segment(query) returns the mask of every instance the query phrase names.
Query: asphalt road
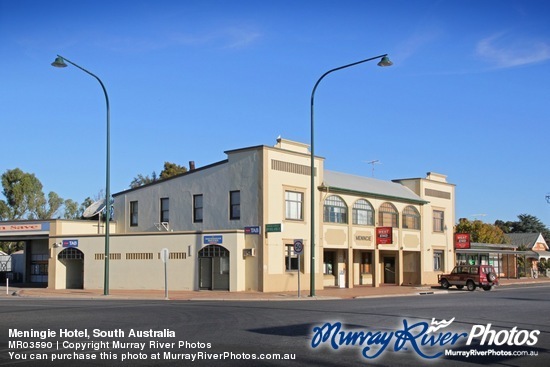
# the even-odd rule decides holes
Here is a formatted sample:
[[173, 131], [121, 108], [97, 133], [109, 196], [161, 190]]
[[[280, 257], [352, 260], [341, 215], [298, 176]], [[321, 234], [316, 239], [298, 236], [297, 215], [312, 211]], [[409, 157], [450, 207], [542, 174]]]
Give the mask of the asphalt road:
[[[461, 366], [477, 365], [494, 366], [550, 366], [550, 286], [524, 286], [503, 288], [488, 292], [451, 291], [447, 294], [329, 301], [248, 301], [244, 302], [182, 301], [90, 300], [11, 297], [0, 298], [0, 366], [153, 366], [192, 365], [203, 366]], [[437, 322], [454, 320], [447, 326], [428, 333], [433, 318]], [[450, 351], [455, 355], [444, 355]]]

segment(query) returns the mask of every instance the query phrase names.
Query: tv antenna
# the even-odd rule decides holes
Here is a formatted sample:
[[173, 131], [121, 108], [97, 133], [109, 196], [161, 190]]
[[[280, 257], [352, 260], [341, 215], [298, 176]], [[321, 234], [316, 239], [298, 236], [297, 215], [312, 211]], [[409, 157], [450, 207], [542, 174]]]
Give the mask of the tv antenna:
[[484, 213], [480, 213], [482, 214], [473, 214], [469, 216], [472, 217], [476, 220], [479, 219], [476, 217], [484, 217], [488, 215]]
[[372, 166], [372, 177], [374, 177], [375, 165], [376, 164], [383, 164], [378, 160], [372, 160], [370, 161], [364, 161], [368, 164], [371, 164]]

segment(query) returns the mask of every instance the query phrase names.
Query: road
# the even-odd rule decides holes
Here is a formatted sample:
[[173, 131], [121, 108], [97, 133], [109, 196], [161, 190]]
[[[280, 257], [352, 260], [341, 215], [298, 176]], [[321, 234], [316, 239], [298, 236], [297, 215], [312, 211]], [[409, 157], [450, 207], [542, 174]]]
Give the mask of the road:
[[[480, 364], [487, 366], [550, 366], [550, 318], [547, 313], [550, 302], [550, 285], [523, 287], [503, 287], [490, 292], [478, 291], [472, 292], [453, 290], [447, 294], [329, 301], [253, 301], [231, 302], [196, 301], [166, 301], [54, 299], [18, 297], [0, 297], [0, 366], [110, 366], [121, 365], [160, 366], [183, 365], [216, 366], [355, 366], [363, 364], [371, 366], [465, 366]], [[339, 326], [346, 332], [356, 332], [356, 345], [345, 345], [340, 337], [327, 334], [329, 326]], [[448, 326], [427, 334], [426, 328], [432, 325], [432, 319], [437, 322], [454, 320]], [[512, 356], [519, 353], [536, 354], [532, 356]], [[450, 350], [456, 354], [445, 356], [445, 350]], [[491, 335], [495, 338], [489, 346]]]

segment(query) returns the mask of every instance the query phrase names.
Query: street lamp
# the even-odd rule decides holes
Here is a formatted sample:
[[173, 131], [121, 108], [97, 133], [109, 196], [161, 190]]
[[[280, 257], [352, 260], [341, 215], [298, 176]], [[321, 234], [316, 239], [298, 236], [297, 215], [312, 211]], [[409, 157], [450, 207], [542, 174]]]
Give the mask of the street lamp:
[[106, 138], [106, 197], [105, 201], [106, 211], [105, 240], [105, 252], [104, 285], [104, 295], [109, 295], [109, 243], [110, 221], [110, 208], [111, 210], [110, 201], [110, 111], [108, 95], [105, 87], [102, 81], [97, 76], [85, 69], [65, 58], [57, 54], [56, 60], [51, 65], [55, 67], [62, 68], [67, 67], [66, 61], [67, 62], [80, 69], [95, 78], [100, 84], [104, 92], [106, 103], [106, 112], [107, 110], [106, 119], [107, 122], [106, 127], [107, 131]]
[[332, 69], [326, 72], [318, 79], [313, 88], [311, 96], [311, 108], [310, 112], [311, 120], [311, 139], [310, 143], [311, 155], [310, 169], [311, 187], [311, 199], [310, 197], [311, 212], [310, 239], [311, 243], [310, 266], [310, 296], [315, 297], [315, 214], [315, 178], [314, 155], [314, 99], [316, 90], [319, 84], [324, 77], [333, 72], [346, 68], [377, 59], [381, 59], [377, 65], [382, 67], [389, 66], [393, 64], [387, 56], [387, 54], [385, 54], [356, 62]]

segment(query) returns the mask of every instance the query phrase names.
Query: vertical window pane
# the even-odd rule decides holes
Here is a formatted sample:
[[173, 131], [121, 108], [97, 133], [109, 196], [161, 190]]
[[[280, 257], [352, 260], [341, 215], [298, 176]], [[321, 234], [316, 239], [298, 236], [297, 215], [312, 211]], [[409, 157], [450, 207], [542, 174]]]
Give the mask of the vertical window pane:
[[441, 271], [443, 268], [443, 258], [444, 254], [443, 251], [439, 251], [435, 250], [433, 256], [434, 254], [434, 270], [437, 271]]
[[374, 211], [371, 205], [368, 201], [361, 199], [354, 204], [352, 213], [353, 219], [353, 224], [366, 225], [374, 225]]
[[444, 230], [444, 212], [442, 211], [434, 210], [433, 213], [433, 231], [436, 232], [443, 232]]
[[285, 194], [285, 213], [286, 219], [303, 220], [303, 193], [298, 192], [286, 191]]
[[412, 229], [420, 229], [420, 215], [416, 208], [412, 206], [407, 206], [403, 211], [403, 228]]
[[294, 246], [292, 245], [286, 245], [285, 256], [285, 267], [286, 271], [297, 271], [298, 269], [298, 256], [294, 251]]
[[379, 211], [379, 222], [380, 226], [386, 226], [396, 228], [399, 226], [397, 209], [390, 203], [386, 202], [381, 205]]
[[138, 226], [138, 203], [137, 201], [134, 201], [130, 202], [130, 226]]
[[169, 198], [161, 198], [161, 206], [160, 221], [163, 222], [169, 222]]
[[230, 194], [230, 219], [234, 220], [236, 219], [240, 219], [240, 191], [231, 191]]
[[204, 195], [200, 194], [198, 195], [194, 195], [193, 198], [194, 203], [193, 204], [193, 221], [196, 222], [202, 222], [203, 220], [203, 196]]

